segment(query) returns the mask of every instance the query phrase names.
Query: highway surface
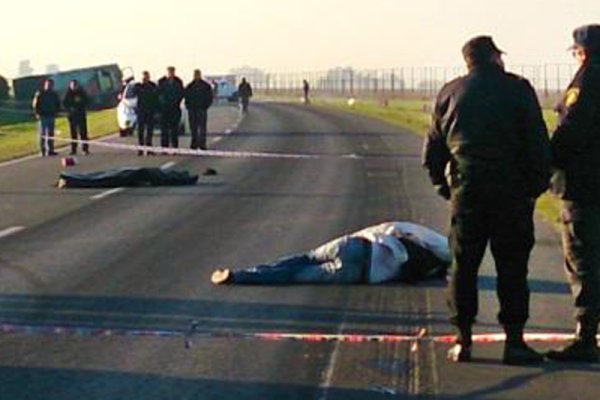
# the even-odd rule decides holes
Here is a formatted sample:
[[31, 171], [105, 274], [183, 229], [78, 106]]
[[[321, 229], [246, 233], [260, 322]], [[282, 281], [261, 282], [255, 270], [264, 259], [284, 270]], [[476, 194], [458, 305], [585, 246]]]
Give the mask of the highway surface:
[[[419, 163], [421, 139], [396, 127], [357, 116], [305, 106], [267, 103], [251, 105], [250, 113], [239, 123], [237, 109], [217, 107], [210, 111], [210, 148], [222, 150], [314, 154], [322, 157], [311, 159], [222, 158], [176, 156], [136, 157], [135, 153], [91, 147], [92, 156], [80, 157], [76, 172], [142, 164], [201, 173], [210, 167], [219, 171], [217, 176], [202, 176], [194, 187], [60, 190], [54, 186], [61, 170], [59, 158], [33, 158], [0, 166], [0, 323], [23, 330], [0, 334], [0, 400], [35, 399], [390, 399], [418, 397], [436, 399], [584, 399], [600, 392], [597, 366], [545, 364], [533, 367], [508, 367], [501, 364], [502, 343], [477, 343], [473, 363], [457, 365], [445, 361], [446, 344], [423, 340], [416, 349], [411, 342], [323, 342], [258, 338], [256, 333], [399, 334], [415, 335], [425, 327], [432, 336], [449, 334], [443, 283], [370, 286], [211, 286], [209, 278], [214, 267], [251, 265], [310, 248], [342, 234], [386, 220], [409, 220], [446, 232], [449, 217], [445, 203], [435, 196]], [[562, 271], [559, 238], [547, 222], [537, 221], [537, 245], [531, 260], [532, 309], [528, 332], [571, 332], [571, 301]], [[481, 310], [476, 333], [500, 332], [496, 322], [495, 274], [488, 256], [480, 273]], [[192, 338], [193, 346], [186, 350], [182, 336], [158, 336], [159, 331], [186, 332], [192, 320], [198, 321], [198, 335]], [[88, 327], [132, 334], [90, 335]], [[62, 332], [38, 332], [38, 326], [62, 326], [70, 329]], [[562, 343], [532, 343], [540, 350]], [[137, 330], [156, 335], [133, 336]]]

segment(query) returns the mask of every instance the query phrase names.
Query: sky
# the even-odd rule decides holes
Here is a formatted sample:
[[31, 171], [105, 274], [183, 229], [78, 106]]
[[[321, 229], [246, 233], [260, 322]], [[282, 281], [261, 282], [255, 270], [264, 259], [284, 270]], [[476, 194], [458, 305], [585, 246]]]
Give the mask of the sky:
[[507, 64], [572, 63], [566, 48], [571, 44], [571, 30], [580, 25], [600, 22], [600, 0], [499, 0], [492, 2], [484, 0], [242, 0], [101, 0], [4, 0], [2, 6], [5, 10], [0, 28], [2, 55], [0, 59], [0, 74], [13, 79], [17, 75], [19, 61], [29, 60], [36, 73], [44, 73], [47, 64], [58, 64], [62, 70], [115, 62], [138, 72], [147, 69], [155, 76], [163, 75], [166, 65], [175, 65], [183, 78], [190, 78], [193, 68], [200, 68], [207, 74], [224, 73], [233, 68], [247, 65], [274, 72], [318, 71], [338, 66], [361, 68], [387, 68], [413, 66], [458, 66], [462, 64], [460, 49], [469, 38], [481, 34], [491, 34], [499, 47], [505, 51]]

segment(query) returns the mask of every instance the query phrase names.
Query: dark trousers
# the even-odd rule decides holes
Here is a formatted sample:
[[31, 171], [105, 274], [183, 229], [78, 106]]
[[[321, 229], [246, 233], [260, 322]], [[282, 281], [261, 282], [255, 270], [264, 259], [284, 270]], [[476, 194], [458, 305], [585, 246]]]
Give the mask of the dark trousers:
[[247, 97], [242, 97], [241, 100], [242, 112], [244, 112], [244, 113], [248, 111], [249, 103], [249, 98]]
[[593, 320], [599, 317], [600, 311], [600, 205], [584, 205], [569, 201], [564, 201], [562, 213], [563, 229], [562, 235], [565, 260], [565, 268], [571, 287], [571, 291], [575, 301], [576, 317], [579, 321]]
[[[88, 141], [88, 136], [87, 119], [86, 114], [71, 114], [68, 118], [70, 129], [71, 137], [73, 140], [77, 140]], [[78, 147], [76, 142], [71, 142], [71, 152], [76, 153]], [[82, 148], [84, 152], [88, 152], [89, 146], [87, 142], [82, 144]]]
[[451, 315], [450, 322], [460, 327], [472, 325], [478, 312], [478, 298], [477, 281], [478, 271], [486, 248], [489, 241], [497, 273], [497, 293], [500, 303], [499, 322], [504, 325], [516, 325], [525, 324], [529, 316], [529, 300], [530, 294], [527, 281], [529, 255], [534, 243], [533, 202], [528, 199], [514, 199], [507, 196], [469, 196], [453, 192], [450, 243], [453, 258], [451, 278], [448, 287], [448, 303]]
[[161, 147], [169, 147], [178, 148], [179, 141], [178, 140], [180, 120], [181, 120], [181, 111], [179, 108], [169, 109], [163, 111], [161, 115]]
[[207, 110], [197, 109], [188, 109], [188, 113], [189, 121], [191, 132], [191, 149], [200, 149], [207, 150]]
[[333, 240], [305, 253], [282, 258], [271, 264], [263, 264], [252, 267], [234, 271], [233, 283], [244, 284], [278, 284], [301, 283], [324, 283], [347, 284], [368, 282], [368, 277], [371, 254], [371, 243], [363, 238], [345, 236]]
[[139, 113], [138, 118], [138, 141], [139, 145], [152, 146], [153, 142], [154, 124], [154, 115], [151, 113]]

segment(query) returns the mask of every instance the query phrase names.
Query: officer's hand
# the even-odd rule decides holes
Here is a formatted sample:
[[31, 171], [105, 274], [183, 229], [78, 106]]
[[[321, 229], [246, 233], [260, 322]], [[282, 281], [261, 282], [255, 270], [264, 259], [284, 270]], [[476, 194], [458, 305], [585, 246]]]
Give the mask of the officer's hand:
[[436, 190], [436, 193], [441, 196], [446, 200], [450, 200], [451, 195], [450, 193], [450, 189], [448, 185], [437, 185], [435, 186]]

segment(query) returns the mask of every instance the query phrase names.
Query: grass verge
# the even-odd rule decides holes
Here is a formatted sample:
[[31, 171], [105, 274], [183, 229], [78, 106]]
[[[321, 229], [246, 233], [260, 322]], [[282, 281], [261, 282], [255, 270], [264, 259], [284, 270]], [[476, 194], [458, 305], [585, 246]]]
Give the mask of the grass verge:
[[[38, 129], [38, 125], [37, 121], [32, 121], [15, 124], [4, 125], [0, 127], [0, 161], [4, 161], [21, 157], [39, 152]], [[88, 129], [90, 138], [96, 138], [108, 135], [118, 131], [115, 109], [110, 109], [101, 111], [88, 113]], [[66, 117], [57, 118], [56, 127], [56, 131], [61, 133], [58, 137], [70, 137], [68, 123]], [[56, 142], [58, 147], [64, 147], [60, 142]]]
[[[425, 135], [429, 127], [430, 121], [430, 100], [405, 100], [397, 99], [388, 101], [386, 105], [372, 99], [357, 99], [351, 107], [347, 99], [331, 99], [313, 99], [312, 104], [322, 107], [335, 109], [379, 119], [394, 125], [399, 126], [421, 136]], [[556, 228], [560, 228], [560, 201], [550, 194], [546, 193], [538, 200], [535, 211]], [[558, 121], [555, 114], [552, 110], [546, 109], [542, 111], [549, 131], [554, 130]]]

